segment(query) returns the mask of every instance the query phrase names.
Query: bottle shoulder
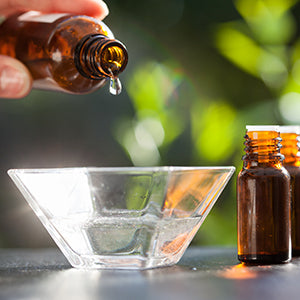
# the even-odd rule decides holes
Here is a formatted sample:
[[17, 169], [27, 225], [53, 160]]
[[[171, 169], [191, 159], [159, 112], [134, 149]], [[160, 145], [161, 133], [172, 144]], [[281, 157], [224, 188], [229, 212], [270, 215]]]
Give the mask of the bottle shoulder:
[[90, 36], [98, 35], [105, 36], [110, 39], [113, 39], [114, 37], [112, 33], [108, 27], [102, 22], [91, 17], [85, 16], [69, 15], [63, 17], [56, 21], [56, 24], [49, 36], [45, 47], [52, 57], [52, 53], [58, 54], [62, 57], [74, 57], [74, 53], [75, 49], [80, 42], [86, 38]]
[[239, 178], [244, 177], [265, 177], [263, 176], [276, 177], [289, 178], [289, 172], [283, 167], [278, 168], [274, 167], [255, 167], [251, 168], [244, 168], [239, 172], [238, 176]]
[[81, 15], [67, 15], [58, 19], [55, 23], [55, 31], [63, 31], [67, 34], [72, 35], [70, 36], [75, 36], [80, 39], [88, 35], [94, 34], [98, 34], [103, 35], [109, 38], [113, 39], [114, 37], [113, 33], [105, 23], [99, 20], [92, 17]]
[[300, 177], [300, 168], [299, 166], [291, 165], [284, 165], [284, 166], [289, 173], [291, 175]]

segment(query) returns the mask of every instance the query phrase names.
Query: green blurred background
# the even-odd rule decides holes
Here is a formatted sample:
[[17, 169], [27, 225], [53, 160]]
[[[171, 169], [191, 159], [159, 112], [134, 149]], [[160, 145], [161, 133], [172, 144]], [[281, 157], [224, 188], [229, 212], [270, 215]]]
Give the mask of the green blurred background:
[[300, 47], [299, 28], [300, 4], [295, 0], [239, 0], [235, 1], [219, 0], [202, 1], [192, 0], [137, 1], [106, 0], [111, 12], [105, 21], [119, 39], [127, 45], [130, 60], [126, 71], [120, 76], [124, 90], [120, 96], [110, 96], [107, 86], [90, 95], [78, 96], [52, 92], [34, 91], [24, 100], [0, 99], [0, 138], [2, 142], [0, 150], [0, 247], [42, 247], [55, 245], [51, 239], [8, 177], [6, 171], [12, 168], [94, 166], [211, 165], [234, 165], [237, 170], [194, 240], [193, 244], [210, 245], [236, 245], [235, 180], [240, 167], [243, 150], [243, 137], [246, 124], [300, 124]]

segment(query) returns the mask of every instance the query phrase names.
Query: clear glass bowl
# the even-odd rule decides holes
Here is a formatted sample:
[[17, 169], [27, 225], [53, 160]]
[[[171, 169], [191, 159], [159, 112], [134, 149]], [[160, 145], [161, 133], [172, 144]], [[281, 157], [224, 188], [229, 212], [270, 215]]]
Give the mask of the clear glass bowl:
[[129, 167], [125, 168], [74, 168], [52, 169], [14, 169], [7, 171], [29, 204], [73, 267], [83, 268], [144, 269], [172, 265], [178, 262], [235, 170], [235, 167], [154, 167], [144, 168]]

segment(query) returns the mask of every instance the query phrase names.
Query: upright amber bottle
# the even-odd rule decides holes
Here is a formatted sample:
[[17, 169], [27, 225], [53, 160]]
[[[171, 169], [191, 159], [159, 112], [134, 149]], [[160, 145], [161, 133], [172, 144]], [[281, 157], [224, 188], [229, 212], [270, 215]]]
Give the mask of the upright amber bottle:
[[292, 248], [292, 256], [300, 256], [300, 154], [299, 150], [300, 132], [300, 126], [280, 126], [280, 135], [282, 139], [282, 145], [281, 152], [285, 157], [283, 164], [289, 173], [291, 178], [291, 226]]
[[109, 28], [102, 22], [91, 17], [66, 14], [51, 14], [46, 15], [38, 12], [31, 11], [21, 14], [13, 15], [2, 23], [0, 27], [0, 54], [8, 55], [16, 58], [23, 62], [29, 69], [34, 80], [33, 86], [36, 88], [58, 90], [70, 93], [86, 93], [91, 92], [101, 87], [111, 78], [112, 87], [116, 88], [112, 92], [119, 93], [118, 76], [126, 66], [128, 58], [127, 50], [123, 44], [115, 39]]
[[247, 126], [247, 132], [245, 136], [245, 151], [246, 153], [243, 157], [243, 167], [238, 176], [237, 183], [237, 207], [238, 229], [238, 259], [242, 262], [252, 264], [267, 264], [288, 262], [291, 258], [290, 225], [290, 177], [287, 171], [282, 165], [283, 155], [280, 154], [280, 147], [279, 126]]

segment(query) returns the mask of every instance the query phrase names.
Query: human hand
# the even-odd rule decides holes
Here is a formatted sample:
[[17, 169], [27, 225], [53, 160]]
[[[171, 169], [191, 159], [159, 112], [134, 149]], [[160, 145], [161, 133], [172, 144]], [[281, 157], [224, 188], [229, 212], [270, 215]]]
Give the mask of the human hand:
[[[6, 17], [19, 11], [35, 10], [47, 13], [62, 12], [88, 15], [102, 20], [108, 13], [108, 9], [105, 3], [101, 0], [25, 0], [21, 0], [17, 1], [11, 0], [0, 0], [0, 15]], [[30, 73], [26, 67], [18, 60], [8, 56], [0, 55], [0, 97], [5, 98], [21, 98], [27, 95], [30, 91], [32, 87], [32, 79]]]

